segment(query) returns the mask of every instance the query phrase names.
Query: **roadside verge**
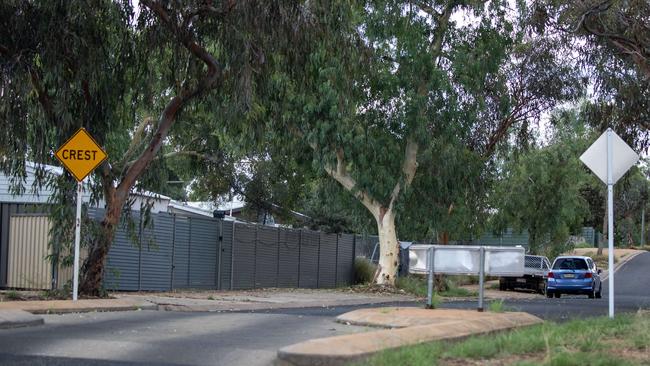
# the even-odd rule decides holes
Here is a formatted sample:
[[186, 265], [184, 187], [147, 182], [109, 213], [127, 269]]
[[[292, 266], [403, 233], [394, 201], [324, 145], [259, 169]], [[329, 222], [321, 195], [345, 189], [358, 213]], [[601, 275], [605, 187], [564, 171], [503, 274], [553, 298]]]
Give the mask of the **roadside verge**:
[[488, 333], [537, 324], [543, 322], [538, 317], [522, 312], [494, 313], [486, 312], [481, 313], [468, 310], [404, 308], [389, 307], [357, 310], [339, 316], [337, 321], [349, 324], [388, 328], [374, 331], [311, 340], [282, 348], [278, 352], [278, 363], [282, 365], [302, 366], [311, 365], [342, 365], [368, 357], [382, 350], [439, 340], [451, 340], [464, 338], [472, 335]]

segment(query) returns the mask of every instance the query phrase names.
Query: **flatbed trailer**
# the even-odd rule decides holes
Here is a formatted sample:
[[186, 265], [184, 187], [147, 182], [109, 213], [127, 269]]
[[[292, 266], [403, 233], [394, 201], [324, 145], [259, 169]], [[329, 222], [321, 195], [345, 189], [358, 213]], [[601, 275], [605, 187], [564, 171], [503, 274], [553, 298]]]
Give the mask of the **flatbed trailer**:
[[504, 291], [518, 289], [529, 289], [543, 294], [545, 292], [547, 276], [550, 269], [550, 262], [547, 257], [532, 255], [525, 255], [524, 275], [521, 277], [499, 277], [499, 290]]

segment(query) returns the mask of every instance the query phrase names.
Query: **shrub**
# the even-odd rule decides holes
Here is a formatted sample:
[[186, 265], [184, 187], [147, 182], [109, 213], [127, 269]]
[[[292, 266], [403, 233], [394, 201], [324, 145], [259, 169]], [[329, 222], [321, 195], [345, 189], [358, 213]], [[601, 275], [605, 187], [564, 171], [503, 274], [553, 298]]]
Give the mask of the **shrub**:
[[362, 257], [357, 257], [354, 262], [355, 284], [367, 284], [372, 282], [374, 278], [375, 273], [377, 269], [376, 265], [366, 258]]

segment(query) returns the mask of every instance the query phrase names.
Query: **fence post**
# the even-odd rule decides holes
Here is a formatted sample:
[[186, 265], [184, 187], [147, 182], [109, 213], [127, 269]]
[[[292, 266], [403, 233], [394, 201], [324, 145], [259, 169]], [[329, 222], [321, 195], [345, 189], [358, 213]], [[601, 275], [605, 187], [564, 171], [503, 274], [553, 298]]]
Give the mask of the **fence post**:
[[189, 287], [193, 286], [191, 284], [191, 253], [192, 233], [192, 218], [188, 217], [189, 230], [188, 251], [188, 257], [187, 282], [187, 286]]
[[276, 288], [280, 287], [279, 286], [279, 279], [280, 259], [280, 251], [281, 237], [281, 233], [282, 229], [281, 228], [277, 228], [278, 233], [277, 248], [277, 255], [276, 260], [277, 264], [276, 271]]
[[321, 244], [321, 238], [323, 234], [322, 232], [317, 232], [319, 233], [318, 238], [318, 247], [317, 266], [317, 284], [316, 288], [320, 288], [320, 264]]
[[339, 247], [339, 238], [341, 234], [337, 232], [336, 237], [336, 246], [335, 265], [335, 280], [334, 287], [336, 288], [338, 285], [338, 267]]
[[175, 244], [176, 230], [175, 226], [176, 222], [176, 214], [172, 214], [172, 249], [171, 266], [170, 287], [171, 290], [175, 289], [174, 288], [174, 282], [175, 262]]
[[257, 260], [258, 252], [257, 248], [258, 240], [258, 235], [259, 225], [255, 224], [255, 230], [254, 251], [254, 266], [253, 289], [257, 289], [257, 280], [256, 276], [257, 270]]
[[298, 250], [298, 286], [296, 287], [300, 288], [301, 268], [301, 256], [302, 236], [302, 229], [299, 229], [299, 233]]
[[217, 248], [216, 267], [217, 265], [215, 276], [216, 276], [215, 283], [217, 290], [221, 290], [221, 278], [222, 258], [223, 236], [223, 220], [219, 219], [219, 228], [217, 240], [218, 240]]
[[349, 278], [350, 284], [354, 284], [355, 280], [356, 273], [355, 272], [355, 268], [356, 250], [356, 241], [357, 235], [355, 234], [353, 235], [352, 250], [352, 264], [351, 262], [352, 269], [351, 274], [351, 278]]
[[232, 228], [231, 252], [231, 256], [230, 277], [230, 290], [233, 290], [234, 286], [234, 269], [235, 247], [235, 235], [236, 223], [237, 222], [233, 221]]
[[140, 212], [138, 232], [138, 246], [139, 250], [138, 261], [138, 291], [141, 291], [142, 273], [142, 213]]

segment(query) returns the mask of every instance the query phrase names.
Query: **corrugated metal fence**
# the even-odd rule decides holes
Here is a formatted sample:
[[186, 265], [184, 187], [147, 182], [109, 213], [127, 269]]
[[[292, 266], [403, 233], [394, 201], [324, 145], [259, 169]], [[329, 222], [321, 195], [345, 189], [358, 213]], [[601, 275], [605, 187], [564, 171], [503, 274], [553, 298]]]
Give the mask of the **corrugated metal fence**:
[[[329, 288], [351, 284], [353, 280], [353, 267], [355, 236], [347, 234], [328, 234], [314, 231], [288, 229], [246, 224], [216, 219], [160, 214], [152, 214], [152, 224], [143, 227], [136, 218], [135, 239], [123, 227], [118, 230], [107, 260], [103, 285], [110, 290], [168, 290], [186, 288], [225, 289], [246, 289], [278, 287]], [[102, 213], [96, 210], [93, 215], [98, 218]]]

